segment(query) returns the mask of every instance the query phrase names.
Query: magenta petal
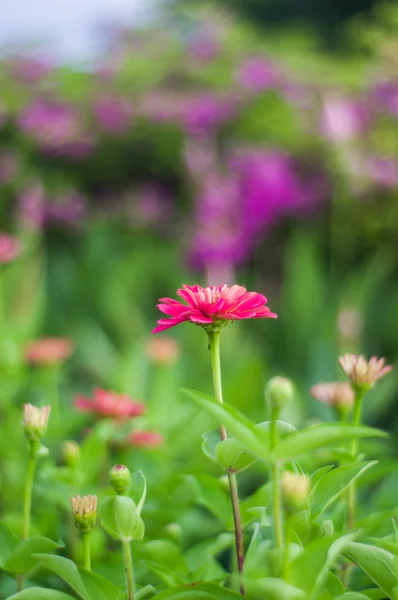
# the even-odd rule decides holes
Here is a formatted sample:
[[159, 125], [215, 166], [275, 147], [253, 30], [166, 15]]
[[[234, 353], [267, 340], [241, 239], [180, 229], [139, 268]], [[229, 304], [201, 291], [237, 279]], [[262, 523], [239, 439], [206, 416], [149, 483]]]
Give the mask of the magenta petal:
[[213, 321], [211, 317], [207, 317], [203, 315], [191, 315], [190, 317], [190, 321], [201, 324], [211, 324]]

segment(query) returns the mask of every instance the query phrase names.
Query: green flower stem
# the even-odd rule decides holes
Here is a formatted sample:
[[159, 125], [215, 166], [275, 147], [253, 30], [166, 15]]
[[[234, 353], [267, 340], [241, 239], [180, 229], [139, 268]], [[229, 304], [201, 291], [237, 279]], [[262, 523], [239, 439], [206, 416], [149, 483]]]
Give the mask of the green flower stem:
[[[245, 596], [245, 589], [243, 581], [244, 561], [244, 552], [243, 533], [240, 509], [236, 474], [228, 472], [228, 475], [230, 495], [234, 521], [236, 553], [240, 583], [240, 593]], [[211, 359], [214, 394], [219, 403], [223, 404], [222, 382], [221, 377], [220, 348], [220, 332], [213, 332], [208, 332], [209, 346], [211, 354]], [[227, 439], [227, 433], [225, 427], [220, 425], [220, 434], [221, 440]]]
[[282, 573], [283, 579], [288, 583], [290, 579], [290, 554], [291, 532], [292, 531], [291, 524], [291, 519], [289, 515], [286, 515], [285, 524], [285, 540], [283, 556], [283, 560]]
[[83, 538], [84, 558], [84, 565], [86, 569], [91, 570], [91, 559], [90, 538], [90, 532], [88, 532], [83, 534]]
[[[277, 547], [281, 548], [283, 544], [283, 523], [281, 502], [280, 479], [280, 469], [277, 461], [273, 461], [271, 465], [272, 494], [273, 500], [273, 518], [275, 542]], [[270, 445], [272, 451], [278, 441], [277, 426], [278, 411], [272, 409], [271, 413], [270, 434]]]
[[128, 600], [134, 600], [134, 579], [133, 570], [131, 549], [129, 541], [122, 541], [123, 550], [123, 554], [125, 569], [127, 585], [127, 596]]
[[47, 377], [49, 396], [49, 403], [51, 406], [51, 418], [49, 427], [50, 433], [57, 434], [59, 430], [60, 426], [60, 418], [59, 395], [59, 365], [56, 364], [45, 367], [47, 372]]
[[[347, 525], [348, 529], [353, 528], [355, 520], [356, 500], [356, 490], [355, 481], [353, 481], [348, 488], [348, 514]], [[359, 427], [360, 422], [363, 399], [366, 392], [362, 391], [356, 391], [353, 412], [353, 424]], [[358, 449], [358, 438], [353, 438], [351, 445], [351, 451], [352, 461], [355, 462], [357, 457]]]
[[37, 445], [32, 443], [30, 446], [30, 456], [28, 466], [26, 473], [24, 496], [23, 530], [22, 536], [25, 540], [29, 538], [30, 531], [31, 511], [32, 493], [33, 483], [37, 460]]

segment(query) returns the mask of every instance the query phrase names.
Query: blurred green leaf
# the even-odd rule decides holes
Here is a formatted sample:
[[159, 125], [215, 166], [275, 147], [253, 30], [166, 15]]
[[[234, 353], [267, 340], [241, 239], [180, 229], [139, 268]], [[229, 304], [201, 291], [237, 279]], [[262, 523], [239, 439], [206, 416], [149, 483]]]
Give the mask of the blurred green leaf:
[[156, 595], [156, 589], [151, 585], [147, 585], [139, 590], [135, 595], [135, 600], [146, 600], [151, 598]]
[[359, 566], [384, 592], [389, 598], [393, 599], [393, 588], [397, 586], [398, 580], [395, 571], [393, 556], [391, 553], [383, 549], [363, 543], [351, 542], [343, 551], [344, 556]]
[[145, 526], [143, 521], [138, 511], [137, 506], [133, 500], [126, 496], [112, 496], [104, 499], [100, 506], [99, 513], [102, 526], [114, 539], [125, 542], [129, 542], [134, 539], [140, 539], [144, 536]]
[[79, 568], [79, 572], [88, 596], [91, 600], [125, 600], [125, 594], [108, 580], [92, 571], [90, 571], [85, 568]]
[[8, 560], [15, 550], [20, 543], [20, 541], [16, 535], [9, 529], [5, 523], [0, 522], [0, 567], [3, 568]]
[[295, 559], [291, 562], [291, 582], [298, 587], [306, 591], [309, 596], [324, 583], [329, 569], [350, 541], [354, 538], [353, 534], [340, 537], [336, 533], [335, 535], [314, 540], [304, 547], [302, 553]]
[[341, 495], [351, 482], [357, 479], [363, 473], [377, 463], [377, 461], [361, 462], [346, 466], [338, 467], [325, 473], [318, 481], [315, 487], [311, 491], [309, 498], [309, 502], [311, 507], [311, 513], [312, 517], [317, 517], [325, 510]]
[[203, 433], [202, 436], [203, 440], [202, 444], [202, 448], [203, 452], [214, 464], [218, 464], [218, 463], [215, 451], [217, 445], [220, 441], [220, 429], [216, 429]]
[[246, 580], [246, 586], [249, 597], [255, 600], [263, 600], [267, 597], [267, 600], [307, 600], [308, 598], [307, 594], [302, 590], [289, 583], [285, 582], [284, 580], [270, 577], [265, 578], [251, 581], [252, 580]]
[[8, 600], [74, 600], [75, 597], [60, 591], [39, 587], [31, 587], [13, 595], [8, 598]]
[[218, 443], [216, 447], [216, 456], [220, 467], [226, 471], [241, 472], [256, 462], [257, 457], [247, 451], [242, 443], [234, 438], [230, 437]]
[[300, 431], [286, 438], [278, 443], [272, 451], [272, 457], [277, 460], [289, 460], [307, 452], [333, 444], [350, 440], [354, 438], [373, 437], [386, 437], [388, 434], [380, 430], [364, 426], [357, 426], [341, 423], [322, 423]]
[[42, 537], [32, 537], [22, 542], [17, 548], [16, 547], [4, 567], [8, 572], [16, 574], [25, 574], [32, 570], [37, 564], [37, 557], [32, 556], [41, 553], [47, 554], [63, 547], [50, 539]]
[[241, 595], [212, 583], [201, 582], [185, 586], [172, 588], [155, 596], [153, 600], [165, 600], [171, 598], [175, 600], [236, 600], [243, 597]]
[[38, 554], [34, 556], [38, 559], [39, 564], [57, 575], [71, 587], [79, 596], [83, 600], [91, 600], [85, 588], [82, 578], [76, 565], [74, 562], [64, 557], [48, 555], [46, 554]]

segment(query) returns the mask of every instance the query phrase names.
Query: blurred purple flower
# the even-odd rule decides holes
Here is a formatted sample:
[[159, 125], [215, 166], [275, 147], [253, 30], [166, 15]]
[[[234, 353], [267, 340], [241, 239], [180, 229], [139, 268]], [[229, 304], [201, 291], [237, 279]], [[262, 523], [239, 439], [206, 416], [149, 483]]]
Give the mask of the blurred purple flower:
[[93, 107], [93, 114], [103, 129], [108, 132], [113, 133], [121, 133], [127, 129], [130, 123], [132, 114], [132, 108], [130, 103], [124, 98], [119, 97], [115, 95], [105, 95], [95, 100]]
[[214, 172], [205, 176], [200, 186], [196, 199], [196, 208], [194, 220], [194, 230], [190, 240], [190, 260], [195, 267], [214, 270], [217, 265], [218, 269], [241, 263], [247, 258], [251, 240], [245, 236], [245, 233], [241, 226], [241, 201], [238, 187], [234, 178], [229, 175]]
[[183, 154], [184, 161], [188, 171], [193, 178], [200, 178], [207, 172], [213, 169], [217, 161], [216, 151], [213, 143], [210, 139], [202, 138], [193, 138], [187, 137], [185, 143]]
[[45, 218], [45, 199], [43, 186], [39, 183], [34, 183], [25, 189], [19, 197], [18, 202], [18, 213], [21, 220], [27, 227], [34, 229], [39, 229], [43, 226]]
[[41, 58], [24, 56], [26, 57], [19, 56], [21, 57], [11, 57], [6, 62], [10, 74], [16, 79], [26, 84], [35, 85], [39, 84], [52, 71], [52, 67], [49, 61]]
[[372, 96], [376, 104], [376, 108], [384, 110], [394, 116], [398, 116], [398, 82], [396, 81], [389, 80], [376, 84], [372, 91]]
[[383, 156], [373, 156], [367, 158], [365, 162], [366, 172], [365, 174], [375, 186], [385, 188], [396, 188], [398, 185], [398, 163], [396, 158]]
[[187, 102], [185, 109], [184, 122], [185, 127], [188, 133], [194, 136], [199, 136], [208, 135], [214, 132], [218, 126], [228, 121], [233, 117], [235, 110], [234, 104], [231, 100], [215, 96], [209, 93], [203, 93]]
[[365, 132], [370, 124], [371, 116], [369, 108], [364, 101], [334, 94], [329, 94], [324, 97], [323, 104], [323, 110], [321, 120], [321, 131], [331, 141], [337, 143], [342, 143], [351, 141]]
[[254, 56], [245, 60], [241, 66], [237, 78], [238, 82], [247, 90], [251, 92], [256, 93], [277, 87], [281, 82], [281, 76], [279, 71], [275, 64], [269, 60], [259, 56]]
[[195, 37], [189, 44], [189, 49], [192, 55], [198, 60], [204, 62], [208, 62], [214, 59], [217, 55], [219, 51], [219, 44], [217, 40], [213, 37], [205, 32]]
[[73, 226], [83, 220], [86, 215], [86, 200], [78, 191], [72, 191], [74, 192], [65, 193], [54, 199], [54, 201], [47, 203], [45, 213], [45, 224], [57, 224], [67, 226]]
[[82, 129], [81, 124], [80, 116], [76, 108], [68, 104], [56, 101], [47, 101], [43, 99], [37, 99], [23, 111], [19, 118], [18, 123], [21, 129], [38, 143], [42, 149], [48, 152], [68, 155], [74, 158], [78, 158], [85, 157], [91, 151], [92, 145], [92, 141]]
[[154, 185], [147, 185], [140, 189], [136, 196], [133, 211], [133, 216], [134, 222], [140, 226], [156, 226], [164, 223], [170, 216], [171, 205], [169, 196], [160, 186]]

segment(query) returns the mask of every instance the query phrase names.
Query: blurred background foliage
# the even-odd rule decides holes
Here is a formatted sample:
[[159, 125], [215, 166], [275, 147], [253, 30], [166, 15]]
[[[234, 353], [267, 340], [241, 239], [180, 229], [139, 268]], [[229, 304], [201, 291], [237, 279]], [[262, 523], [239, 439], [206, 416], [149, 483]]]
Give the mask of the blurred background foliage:
[[[178, 546], [178, 526], [183, 528], [191, 559], [201, 553], [203, 535], [217, 540], [202, 568], [204, 574], [215, 578], [222, 568], [213, 558], [231, 545], [231, 537], [217, 537], [230, 517], [226, 492], [200, 451], [201, 435], [212, 423], [179, 393], [181, 384], [211, 393], [210, 367], [205, 334], [198, 328], [182, 325], [169, 333], [178, 342], [179, 358], [158, 365], [148, 353], [147, 343], [158, 316], [157, 298], [173, 295], [182, 283], [240, 283], [267, 296], [271, 309], [280, 315], [277, 321], [233, 324], [222, 333], [223, 374], [226, 400], [260, 422], [267, 418], [263, 395], [265, 380], [275, 374], [293, 378], [297, 400], [286, 416], [297, 426], [316, 418], [333, 419], [332, 411], [309, 397], [308, 389], [317, 382], [340, 378], [336, 358], [345, 350], [386, 357], [396, 364], [398, 331], [397, 235], [398, 219], [398, 95], [397, 10], [395, 4], [370, 6], [369, 2], [220, 1], [213, 4], [196, 3], [172, 4], [152, 27], [129, 30], [108, 28], [101, 59], [80, 68], [56, 64], [35, 54], [5, 55], [0, 65], [0, 205], [2, 229], [18, 237], [24, 245], [20, 259], [1, 266], [1, 287], [0, 390], [2, 429], [0, 440], [2, 511], [18, 530], [18, 507], [14, 504], [22, 485], [24, 465], [16, 460], [24, 443], [17, 427], [23, 402], [45, 403], [59, 387], [63, 439], [75, 439], [82, 444], [82, 459], [77, 474], [66, 467], [58, 444], [48, 440], [57, 461], [41, 468], [34, 511], [37, 529], [48, 536], [67, 538], [78, 553], [68, 514], [68, 497], [73, 493], [104, 492], [108, 463], [118, 460], [146, 473], [149, 488], [146, 515], [149, 538], [163, 537]], [[112, 389], [147, 403], [148, 413], [119, 431], [110, 423], [77, 413], [73, 401], [77, 394], [90, 394], [94, 387]], [[66, 336], [76, 342], [76, 352], [57, 375], [26, 365], [23, 349], [28, 341], [45, 335]], [[365, 421], [397, 432], [396, 373], [381, 383], [366, 407]], [[134, 428], [156, 430], [166, 438], [163, 447], [154, 449], [119, 443]], [[171, 547], [146, 540], [140, 551], [149, 563], [156, 563], [156, 552], [167, 558]], [[102, 555], [106, 536], [97, 530], [100, 572], [111, 572], [117, 555]], [[243, 495], [249, 495], [265, 477], [261, 470], [243, 478]], [[144, 560], [138, 577], [167, 579], [171, 574], [148, 575]], [[388, 451], [395, 457], [397, 440], [394, 435]], [[384, 509], [389, 492], [377, 491]], [[3, 588], [7, 593], [13, 586], [4, 578]]]

